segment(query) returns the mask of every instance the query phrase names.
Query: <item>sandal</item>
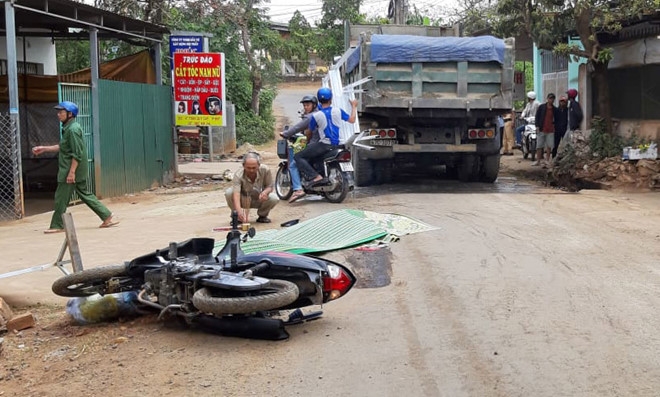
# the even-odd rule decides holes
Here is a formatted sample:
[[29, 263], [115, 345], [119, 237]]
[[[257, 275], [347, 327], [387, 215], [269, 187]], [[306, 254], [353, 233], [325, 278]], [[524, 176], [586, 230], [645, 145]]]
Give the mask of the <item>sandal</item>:
[[120, 223], [119, 222], [118, 220], [112, 220], [113, 216], [111, 215], [98, 227], [101, 228], [108, 228], [116, 225]]
[[292, 196], [289, 200], [288, 202], [291, 203], [293, 203], [298, 200], [306, 196], [306, 194], [304, 191], [300, 190], [299, 191], [295, 191]]
[[50, 234], [64, 232], [64, 229], [46, 229], [48, 230], [44, 230], [44, 234]]
[[258, 223], [271, 223], [271, 221], [268, 217], [264, 216], [259, 216], [256, 221]]

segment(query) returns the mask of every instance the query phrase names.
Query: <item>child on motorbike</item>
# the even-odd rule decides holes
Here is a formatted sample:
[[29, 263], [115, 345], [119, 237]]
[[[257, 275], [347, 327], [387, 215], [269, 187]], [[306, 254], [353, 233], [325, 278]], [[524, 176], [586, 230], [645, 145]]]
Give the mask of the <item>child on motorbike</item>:
[[[301, 120], [292, 127], [279, 134], [283, 138], [288, 139], [295, 135], [296, 133], [303, 132], [307, 135], [310, 122], [310, 115], [316, 110], [318, 103], [317, 98], [312, 95], [305, 95], [300, 102], [303, 106], [304, 112], [301, 116]], [[289, 150], [289, 157], [288, 159], [292, 185], [294, 191], [288, 203], [292, 203], [300, 199], [306, 195], [302, 188], [299, 171], [294, 158], [294, 150]], [[308, 144], [318, 142], [319, 138], [318, 132], [315, 128], [307, 138]]]

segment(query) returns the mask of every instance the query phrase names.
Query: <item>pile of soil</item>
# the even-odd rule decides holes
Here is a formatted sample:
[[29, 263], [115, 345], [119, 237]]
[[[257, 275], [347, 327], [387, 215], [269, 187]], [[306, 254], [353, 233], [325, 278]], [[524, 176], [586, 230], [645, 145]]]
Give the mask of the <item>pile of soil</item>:
[[555, 162], [555, 166], [552, 171], [552, 179], [556, 184], [569, 190], [579, 190], [583, 188], [595, 188], [634, 191], [660, 191], [660, 161], [647, 159], [637, 160], [624, 160], [620, 157], [611, 157], [603, 159], [594, 156], [589, 147], [588, 137], [577, 131], [566, 143], [560, 152]]

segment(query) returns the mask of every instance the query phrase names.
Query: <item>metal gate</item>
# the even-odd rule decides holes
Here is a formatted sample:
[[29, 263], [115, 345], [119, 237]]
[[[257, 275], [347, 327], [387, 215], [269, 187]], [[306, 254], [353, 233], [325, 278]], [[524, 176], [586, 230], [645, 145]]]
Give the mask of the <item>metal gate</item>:
[[[95, 193], [94, 149], [92, 119], [91, 86], [87, 84], [65, 83], [58, 83], [58, 98], [59, 102], [66, 101], [70, 101], [76, 103], [79, 109], [78, 115], [75, 120], [81, 125], [83, 132], [83, 137], [85, 141], [87, 153], [87, 160], [88, 176], [87, 185], [88, 191]], [[71, 201], [76, 201], [80, 199], [75, 193]]]
[[21, 161], [19, 145], [18, 129], [15, 121], [7, 114], [0, 114], [0, 221], [19, 219], [24, 216], [23, 197], [23, 190], [21, 184]]

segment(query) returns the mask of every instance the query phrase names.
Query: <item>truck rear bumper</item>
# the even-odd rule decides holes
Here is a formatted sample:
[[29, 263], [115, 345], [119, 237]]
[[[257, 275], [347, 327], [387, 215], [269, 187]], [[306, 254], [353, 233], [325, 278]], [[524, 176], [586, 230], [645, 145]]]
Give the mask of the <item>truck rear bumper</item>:
[[460, 145], [446, 144], [413, 144], [411, 145], [396, 145], [392, 147], [393, 153], [409, 153], [416, 152], [439, 153], [454, 153], [458, 152], [465, 153], [477, 153], [477, 144], [464, 144]]

